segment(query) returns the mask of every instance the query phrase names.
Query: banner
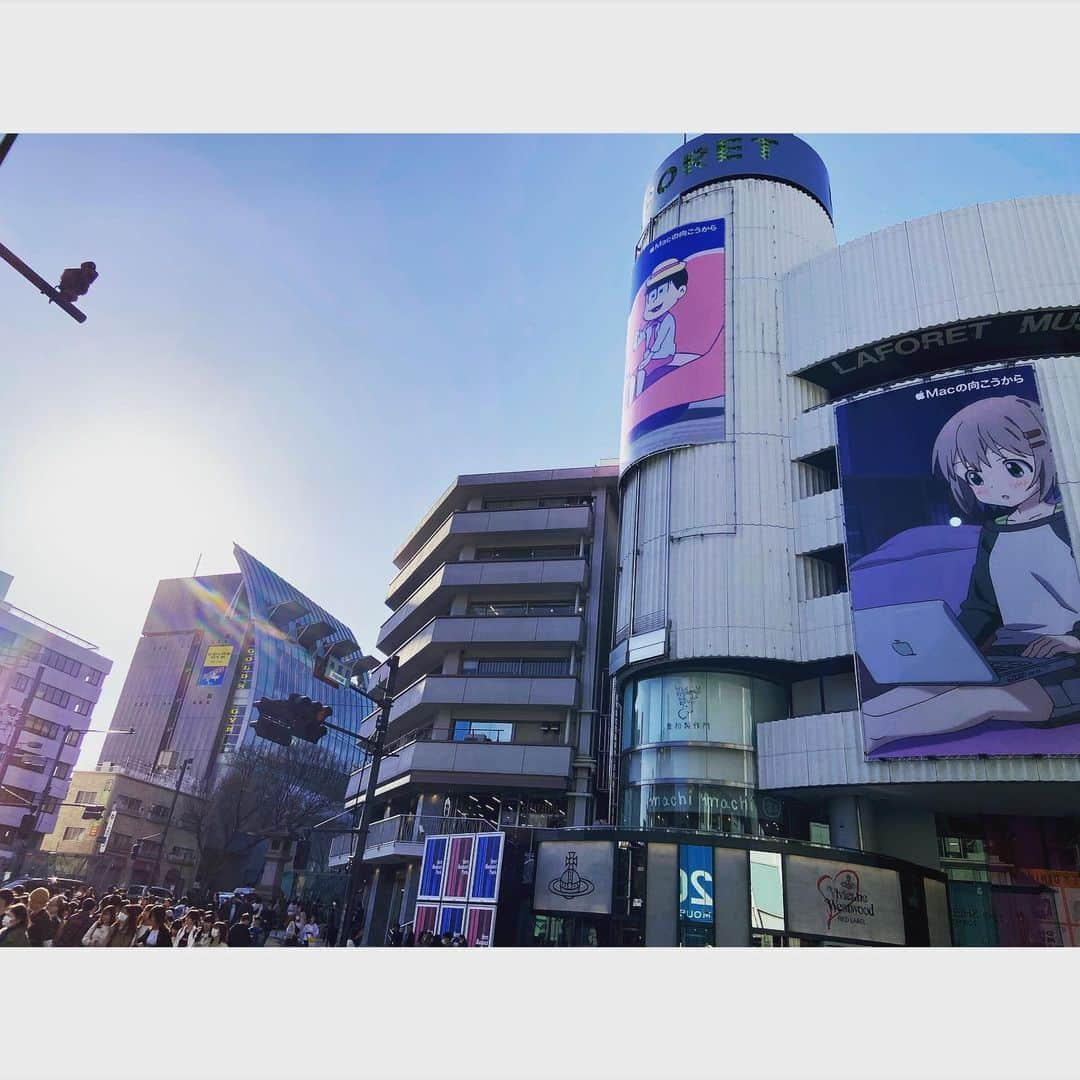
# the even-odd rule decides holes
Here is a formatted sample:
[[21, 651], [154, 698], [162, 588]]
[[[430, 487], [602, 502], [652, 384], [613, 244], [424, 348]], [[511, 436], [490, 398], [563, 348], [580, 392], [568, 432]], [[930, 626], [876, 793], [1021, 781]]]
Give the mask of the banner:
[[222, 686], [234, 650], [232, 645], [214, 645], [207, 648], [197, 686]]
[[444, 836], [428, 836], [425, 841], [417, 899], [426, 900], [439, 900], [442, 894], [448, 839]]
[[498, 895], [503, 849], [504, 834], [499, 833], [479, 834], [476, 839], [475, 856], [469, 891], [469, 901], [496, 902]]
[[1016, 366], [907, 386], [836, 406], [838, 448], [865, 752], [872, 758], [971, 755], [1080, 754], [1080, 580], [1062, 505], [1053, 451], [1031, 366]]
[[415, 939], [418, 943], [421, 934], [425, 931], [435, 932], [437, 924], [438, 904], [422, 903], [417, 903], [415, 907], [413, 930]]
[[614, 858], [614, 843], [606, 841], [542, 841], [538, 846], [534, 891], [534, 911], [555, 911], [575, 913], [610, 914], [612, 909]]
[[467, 911], [464, 933], [469, 947], [492, 947], [495, 913], [495, 908], [491, 906], [474, 906], [470, 905]]
[[621, 472], [646, 455], [675, 446], [723, 441], [726, 435], [725, 410], [725, 220], [714, 219], [681, 226], [659, 237], [642, 249], [635, 265], [627, 333], [620, 464]]
[[446, 873], [443, 885], [443, 898], [466, 900], [468, 892], [475, 834], [452, 836], [449, 841]]
[[464, 925], [465, 905], [452, 905], [444, 904], [439, 908], [438, 931], [439, 936], [448, 932], [455, 935], [461, 932]]
[[713, 881], [713, 846], [679, 845], [679, 918], [684, 921], [708, 925], [713, 924], [714, 912]]
[[904, 945], [905, 935], [899, 877], [895, 871], [863, 865], [853, 865], [792, 855], [785, 859], [787, 931], [885, 944]]

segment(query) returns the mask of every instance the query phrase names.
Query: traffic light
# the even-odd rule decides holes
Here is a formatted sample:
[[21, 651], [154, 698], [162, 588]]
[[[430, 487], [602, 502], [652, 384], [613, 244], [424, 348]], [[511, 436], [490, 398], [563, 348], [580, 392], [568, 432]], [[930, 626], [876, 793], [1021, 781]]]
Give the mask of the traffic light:
[[257, 736], [286, 747], [292, 745], [292, 730], [288, 714], [285, 709], [286, 702], [262, 698], [253, 704], [259, 715], [253, 725], [253, 730]]
[[88, 805], [83, 808], [82, 817], [83, 820], [101, 820], [104, 814], [105, 807], [101, 805]]
[[21, 816], [17, 833], [20, 840], [27, 841], [31, 839], [36, 831], [35, 827], [37, 822], [36, 815], [32, 813], [28, 813]]
[[63, 271], [58, 288], [61, 298], [67, 302], [72, 303], [81, 296], [85, 295], [98, 276], [94, 262], [88, 261], [82, 263], [79, 268], [68, 268]]
[[307, 697], [291, 694], [288, 703], [293, 735], [300, 739], [312, 743], [316, 743], [329, 732], [324, 722], [332, 715], [332, 708]]

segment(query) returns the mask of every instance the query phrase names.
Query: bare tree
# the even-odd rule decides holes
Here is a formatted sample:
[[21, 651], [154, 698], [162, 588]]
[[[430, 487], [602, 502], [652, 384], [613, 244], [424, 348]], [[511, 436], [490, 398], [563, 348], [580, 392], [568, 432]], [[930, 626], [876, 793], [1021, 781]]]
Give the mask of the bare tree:
[[229, 754], [207, 799], [188, 815], [186, 824], [195, 834], [202, 852], [198, 878], [211, 889], [228, 863], [243, 859], [262, 841], [271, 836], [290, 836], [342, 808], [347, 780], [339, 759], [316, 745], [296, 744], [288, 748], [245, 746]]

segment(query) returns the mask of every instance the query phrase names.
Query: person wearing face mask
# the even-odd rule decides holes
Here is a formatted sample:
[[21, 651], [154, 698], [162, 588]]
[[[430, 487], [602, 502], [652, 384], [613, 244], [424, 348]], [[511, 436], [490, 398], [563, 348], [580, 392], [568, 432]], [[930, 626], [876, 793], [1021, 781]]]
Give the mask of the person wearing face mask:
[[94, 922], [94, 911], [97, 903], [90, 897], [82, 900], [78, 909], [70, 915], [54, 939], [54, 947], [80, 947], [84, 936]]
[[108, 947], [130, 947], [135, 939], [137, 929], [136, 924], [141, 911], [137, 904], [127, 903], [117, 913], [114, 933], [108, 943]]
[[227, 943], [225, 939], [227, 927], [224, 922], [218, 921], [213, 924], [210, 934], [210, 938], [209, 947], [227, 947]]
[[30, 947], [28, 931], [29, 919], [27, 907], [19, 903], [15, 903], [8, 908], [3, 917], [0, 932], [0, 947]]
[[115, 921], [116, 911], [115, 907], [108, 905], [102, 909], [97, 919], [83, 937], [82, 942], [83, 947], [104, 947], [108, 946], [115, 930]]

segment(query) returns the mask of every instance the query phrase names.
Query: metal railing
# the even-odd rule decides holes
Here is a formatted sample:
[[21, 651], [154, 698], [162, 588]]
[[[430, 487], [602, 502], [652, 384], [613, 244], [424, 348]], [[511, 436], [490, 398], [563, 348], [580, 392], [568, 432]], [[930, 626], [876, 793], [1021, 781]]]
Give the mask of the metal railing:
[[[447, 835], [493, 831], [499, 827], [484, 818], [470, 817], [450, 817], [431, 815], [398, 815], [374, 822], [368, 828], [365, 850], [396, 842], [422, 844], [427, 835]], [[356, 834], [340, 834], [332, 837], [329, 854], [331, 859], [352, 855], [355, 851]]]

